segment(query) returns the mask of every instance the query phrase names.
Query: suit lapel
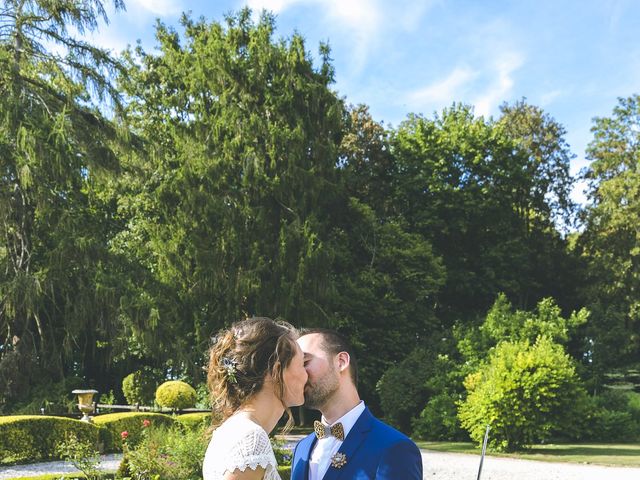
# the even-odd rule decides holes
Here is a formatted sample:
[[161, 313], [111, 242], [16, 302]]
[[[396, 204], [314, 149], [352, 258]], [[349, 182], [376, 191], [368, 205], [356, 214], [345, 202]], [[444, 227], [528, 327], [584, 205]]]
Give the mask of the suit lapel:
[[[349, 432], [343, 443], [338, 451], [346, 456], [346, 464], [340, 468], [330, 466], [322, 480], [335, 480], [341, 477], [341, 475], [346, 475], [352, 465], [355, 465], [355, 455], [363, 443], [369, 431], [371, 430], [373, 417], [367, 407], [365, 409]], [[348, 475], [343, 478], [350, 478]]]
[[314, 433], [301, 440], [297, 447], [296, 451], [295, 460], [296, 460], [292, 466], [291, 480], [308, 480], [309, 476], [309, 461], [311, 452], [316, 442], [316, 437]]

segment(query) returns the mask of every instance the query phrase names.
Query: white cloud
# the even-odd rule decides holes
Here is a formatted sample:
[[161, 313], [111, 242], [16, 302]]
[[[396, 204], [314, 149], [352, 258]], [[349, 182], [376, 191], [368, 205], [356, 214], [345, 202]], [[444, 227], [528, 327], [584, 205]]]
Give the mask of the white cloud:
[[443, 2], [440, 0], [396, 0], [392, 2], [385, 3], [385, 10], [384, 14], [385, 18], [390, 19], [399, 25], [404, 31], [414, 31], [420, 26], [420, 22], [429, 10], [437, 4]]
[[473, 103], [477, 115], [489, 116], [495, 110], [499, 103], [506, 99], [514, 84], [513, 73], [523, 65], [524, 61], [522, 55], [512, 52], [499, 54], [497, 61], [493, 64], [491, 75], [493, 79], [487, 90], [476, 97]]
[[315, 3], [312, 1], [306, 0], [247, 0], [247, 6], [255, 12], [253, 13], [258, 12], [264, 9], [270, 11], [274, 13], [278, 13], [298, 3]]
[[403, 31], [414, 31], [419, 25], [426, 12], [435, 4], [443, 0], [399, 0], [392, 2], [385, 0], [247, 0], [247, 4], [257, 16], [264, 8], [277, 14], [294, 7], [308, 7], [314, 9], [309, 15], [316, 15], [319, 22], [326, 26], [326, 38], [332, 46], [339, 45], [342, 51], [348, 51], [349, 60], [347, 76], [356, 76], [363, 72], [372, 51], [379, 51], [381, 45], [387, 47], [395, 35]]
[[127, 3], [127, 9], [136, 9], [136, 7], [161, 17], [170, 16], [180, 14], [184, 9], [183, 2], [180, 0], [129, 0]]
[[554, 102], [558, 98], [560, 97], [565, 93], [561, 90], [557, 89], [549, 92], [545, 92], [540, 95], [539, 106], [544, 108]]
[[460, 95], [477, 76], [478, 73], [467, 67], [456, 67], [447, 77], [420, 89], [413, 91], [408, 94], [408, 101], [417, 106], [433, 105], [434, 104], [440, 107], [447, 105], [460, 98]]

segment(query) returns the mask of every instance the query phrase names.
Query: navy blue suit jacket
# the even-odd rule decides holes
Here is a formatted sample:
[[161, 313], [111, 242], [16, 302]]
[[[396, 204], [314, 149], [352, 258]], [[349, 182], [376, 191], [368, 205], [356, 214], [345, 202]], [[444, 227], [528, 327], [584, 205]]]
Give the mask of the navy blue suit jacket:
[[[346, 464], [340, 468], [330, 466], [322, 480], [422, 480], [423, 469], [420, 451], [414, 443], [405, 435], [374, 417], [366, 407], [363, 412], [349, 432], [338, 451], [346, 455]], [[295, 448], [292, 466], [291, 480], [308, 480], [310, 454], [316, 441], [316, 434], [311, 434], [300, 441]]]

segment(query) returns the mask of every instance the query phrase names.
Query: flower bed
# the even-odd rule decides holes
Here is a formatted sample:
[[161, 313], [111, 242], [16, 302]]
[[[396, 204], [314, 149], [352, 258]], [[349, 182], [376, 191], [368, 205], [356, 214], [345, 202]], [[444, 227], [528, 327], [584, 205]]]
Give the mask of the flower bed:
[[106, 428], [107, 433], [105, 436], [104, 450], [107, 452], [122, 452], [123, 432], [127, 432], [126, 437], [131, 446], [135, 446], [143, 429], [147, 427], [164, 426], [170, 427], [174, 425], [175, 421], [173, 417], [164, 414], [144, 412], [126, 412], [122, 413], [116, 413], [97, 416], [93, 418], [95, 425]]

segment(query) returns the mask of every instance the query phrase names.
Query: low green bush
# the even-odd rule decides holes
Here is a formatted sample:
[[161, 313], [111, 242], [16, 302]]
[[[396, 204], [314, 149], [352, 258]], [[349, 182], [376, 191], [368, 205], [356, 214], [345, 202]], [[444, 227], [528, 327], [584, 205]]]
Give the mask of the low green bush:
[[606, 390], [602, 393], [589, 399], [588, 409], [591, 413], [585, 424], [580, 436], [581, 440], [604, 442], [634, 442], [640, 440], [640, 396], [634, 392], [617, 390]]
[[171, 416], [159, 413], [139, 412], [124, 412], [122, 413], [113, 413], [94, 417], [94, 421], [95, 425], [104, 427], [106, 430], [104, 450], [108, 452], [121, 452], [123, 443], [122, 432], [127, 432], [127, 438], [126, 440], [129, 445], [135, 445], [141, 440], [141, 433], [145, 428], [145, 420], [149, 422], [148, 427], [151, 428], [162, 426], [171, 427], [175, 421]]
[[159, 386], [156, 392], [156, 402], [162, 407], [177, 409], [193, 408], [195, 406], [197, 399], [197, 394], [194, 388], [183, 381], [168, 381]]
[[176, 420], [190, 430], [200, 429], [208, 427], [212, 422], [212, 414], [203, 412], [195, 412], [193, 413], [183, 414], [175, 417], [175, 421]]
[[461, 427], [457, 415], [456, 397], [446, 392], [431, 397], [418, 417], [412, 421], [413, 435], [418, 438], [426, 440], [450, 440], [464, 441], [468, 440], [468, 435]]
[[69, 434], [74, 434], [79, 440], [97, 445], [106, 439], [106, 431], [95, 425], [77, 420], [60, 417], [36, 415], [0, 417], [0, 464], [10, 464], [30, 462], [56, 458], [56, 446], [65, 440]]
[[127, 468], [126, 476], [136, 478], [158, 478], [164, 480], [197, 480], [202, 479], [202, 465], [208, 442], [203, 428], [195, 430], [186, 430], [178, 424], [171, 428], [162, 428], [146, 430], [142, 434], [142, 441], [134, 448], [128, 449], [125, 453]]

